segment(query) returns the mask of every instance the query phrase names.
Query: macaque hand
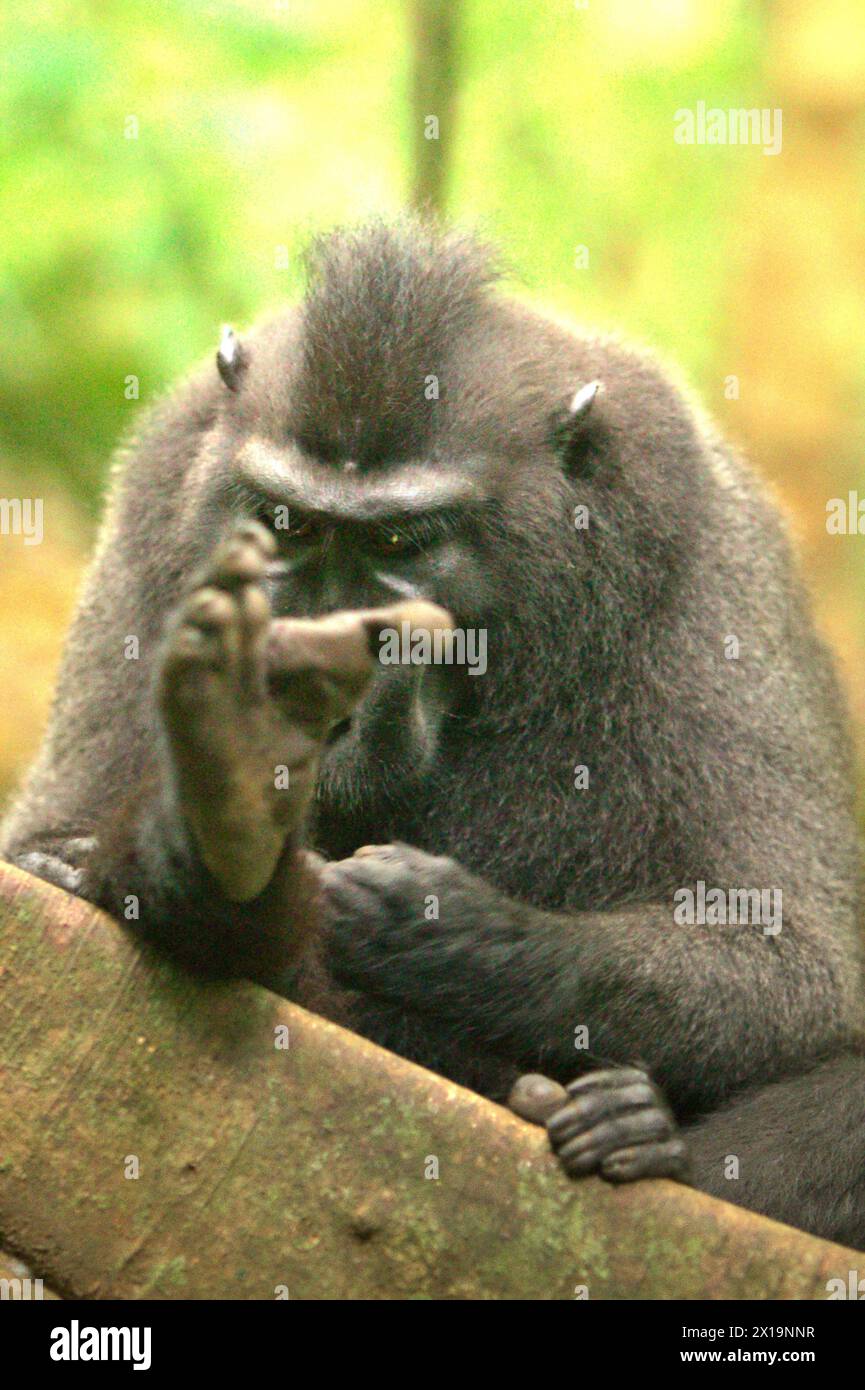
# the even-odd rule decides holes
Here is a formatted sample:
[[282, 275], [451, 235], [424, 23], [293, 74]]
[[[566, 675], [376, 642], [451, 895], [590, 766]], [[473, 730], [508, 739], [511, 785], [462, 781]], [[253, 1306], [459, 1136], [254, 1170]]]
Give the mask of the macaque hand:
[[276, 555], [273, 537], [256, 522], [242, 523], [219, 548], [172, 621], [158, 673], [158, 705], [171, 759], [178, 807], [206, 866], [228, 899], [240, 902], [256, 898], [269, 883], [289, 835], [299, 828], [314, 793], [320, 756], [331, 729], [349, 716], [364, 694], [374, 671], [380, 631], [406, 620], [432, 627], [448, 626], [449, 616], [430, 603], [410, 602], [386, 608], [341, 612], [314, 619], [273, 618], [265, 587], [268, 566]]

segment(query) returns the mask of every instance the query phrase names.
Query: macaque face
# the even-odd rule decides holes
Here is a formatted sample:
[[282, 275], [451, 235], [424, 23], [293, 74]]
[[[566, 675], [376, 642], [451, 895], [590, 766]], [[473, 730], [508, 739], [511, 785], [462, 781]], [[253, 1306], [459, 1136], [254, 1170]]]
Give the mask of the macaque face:
[[[239, 439], [231, 431], [221, 444], [227, 460], [218, 472], [207, 510], [220, 516], [214, 531], [220, 535], [242, 518], [255, 519], [269, 530], [278, 548], [268, 571], [266, 589], [274, 619], [316, 617], [341, 611], [385, 606], [412, 599], [424, 599], [448, 609], [459, 627], [482, 626], [495, 591], [496, 577], [485, 560], [484, 525], [493, 506], [482, 463], [445, 465], [415, 460], [364, 470], [352, 460], [321, 461], [294, 442], [278, 441], [259, 433]], [[369, 689], [351, 718], [334, 726], [320, 760], [319, 799], [352, 805], [383, 793], [398, 798], [420, 782], [439, 752], [445, 720], [466, 714], [477, 700], [479, 681], [468, 679], [465, 665], [398, 663], [383, 653]], [[474, 631], [470, 651], [477, 652]]]

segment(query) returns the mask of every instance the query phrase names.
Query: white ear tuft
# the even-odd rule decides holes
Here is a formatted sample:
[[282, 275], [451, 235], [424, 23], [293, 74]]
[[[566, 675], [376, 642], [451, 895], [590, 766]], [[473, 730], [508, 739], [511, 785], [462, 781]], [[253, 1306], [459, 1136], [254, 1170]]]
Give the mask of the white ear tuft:
[[240, 380], [247, 363], [247, 356], [232, 327], [226, 324], [222, 330], [221, 338], [216, 358], [219, 373], [224, 383], [230, 390], [235, 391], [239, 388]]
[[603, 385], [598, 379], [583, 386], [577, 390], [570, 404], [568, 413], [572, 419], [586, 415], [591, 409], [598, 393]]

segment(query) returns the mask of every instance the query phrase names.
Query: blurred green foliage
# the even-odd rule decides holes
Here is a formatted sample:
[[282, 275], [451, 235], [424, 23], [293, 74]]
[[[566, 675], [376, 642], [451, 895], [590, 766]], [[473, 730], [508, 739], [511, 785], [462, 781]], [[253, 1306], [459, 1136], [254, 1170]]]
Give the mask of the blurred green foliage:
[[[44, 719], [60, 643], [98, 509], [110, 451], [150, 400], [215, 347], [222, 322], [245, 323], [299, 291], [301, 250], [312, 232], [374, 214], [397, 214], [411, 198], [427, 90], [447, 94], [447, 64], [435, 64], [434, 5], [456, 25], [453, 104], [444, 100], [441, 138], [450, 215], [500, 243], [516, 289], [578, 319], [649, 343], [683, 370], [728, 435], [748, 448], [795, 518], [820, 621], [837, 652], [865, 752], [865, 536], [826, 537], [825, 499], [865, 485], [861, 459], [865, 440], [865, 244], [862, 239], [865, 103], [865, 36], [860, 0], [774, 0], [769, 6], [729, 0], [400, 0], [6, 0], [0, 10], [0, 322], [0, 496], [46, 495], [48, 522], [43, 547], [4, 546], [0, 559], [0, 663], [10, 719], [0, 730], [0, 794], [26, 765]], [[675, 112], [702, 102], [723, 108], [784, 107], [784, 154], [767, 159], [758, 147], [681, 147], [673, 138]], [[138, 379], [141, 400], [128, 399], [128, 378]]]
[[[4, 67], [0, 104], [3, 145], [0, 157], [0, 292], [6, 349], [0, 356], [0, 427], [4, 466], [18, 476], [56, 473], [92, 509], [108, 451], [140, 407], [124, 398], [124, 379], [134, 373], [146, 401], [213, 347], [222, 320], [243, 322], [298, 288], [298, 252], [310, 231], [372, 212], [397, 212], [410, 186], [410, 26], [402, 0], [164, 0], [158, 7], [127, 0], [6, 0], [0, 22]], [[736, 252], [735, 229], [723, 215], [747, 166], [731, 149], [692, 161], [684, 188], [681, 152], [671, 139], [671, 111], [707, 95], [721, 104], [740, 104], [750, 89], [760, 47], [759, 15], [743, 3], [721, 3], [709, 14], [668, 6], [647, 23], [642, 6], [607, 5], [603, 17], [562, 0], [531, 7], [471, 0], [462, 12], [458, 126], [452, 150], [451, 211], [500, 239], [517, 274], [533, 290], [586, 318], [616, 325], [671, 351], [698, 379], [707, 369], [720, 293]], [[593, 248], [590, 274], [573, 268], [578, 244]]]

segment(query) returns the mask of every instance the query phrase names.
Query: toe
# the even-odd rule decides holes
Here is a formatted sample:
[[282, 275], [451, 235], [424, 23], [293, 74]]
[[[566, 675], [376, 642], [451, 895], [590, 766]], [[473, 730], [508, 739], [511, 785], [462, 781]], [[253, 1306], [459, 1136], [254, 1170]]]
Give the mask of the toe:
[[214, 558], [213, 565], [208, 582], [222, 588], [230, 590], [245, 584], [260, 582], [265, 576], [267, 560], [258, 544], [242, 536], [234, 535], [219, 548]]
[[688, 1170], [688, 1158], [686, 1145], [680, 1135], [664, 1141], [645, 1143], [619, 1149], [608, 1155], [600, 1163], [600, 1174], [610, 1182], [627, 1182], [649, 1177], [662, 1177], [678, 1180], [686, 1179]]
[[585, 1092], [570, 1100], [547, 1121], [551, 1139], [558, 1143], [564, 1142], [570, 1137], [590, 1130], [608, 1118], [654, 1106], [656, 1099], [656, 1093], [650, 1083], [643, 1081], [619, 1089], [607, 1090], [601, 1089]]
[[567, 1100], [567, 1092], [559, 1083], [540, 1074], [525, 1074], [516, 1081], [508, 1097], [508, 1106], [524, 1119], [536, 1124], [544, 1124]]

